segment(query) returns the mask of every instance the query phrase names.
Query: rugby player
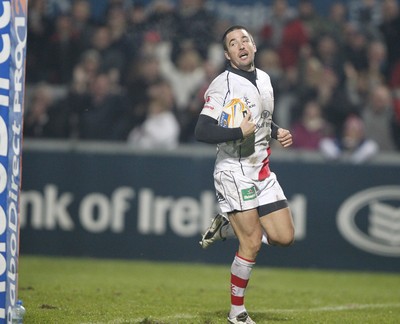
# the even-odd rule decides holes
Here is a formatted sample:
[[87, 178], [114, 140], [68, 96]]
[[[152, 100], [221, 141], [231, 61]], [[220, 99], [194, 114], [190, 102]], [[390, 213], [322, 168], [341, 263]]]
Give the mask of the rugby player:
[[[271, 245], [288, 246], [292, 244], [294, 239], [294, 226], [287, 200], [274, 172], [269, 169], [270, 143], [272, 137], [278, 140], [283, 147], [288, 147], [293, 143], [290, 131], [279, 127], [272, 122], [274, 103], [273, 89], [268, 74], [254, 66], [254, 60], [257, 49], [253, 37], [244, 26], [231, 26], [224, 34], [222, 39], [227, 66], [225, 71], [215, 78], [207, 89], [204, 97], [205, 101], [195, 129], [195, 136], [198, 141], [217, 145], [216, 161], [213, 175], [217, 198], [221, 212], [212, 222], [211, 226], [202, 237], [201, 245], [205, 248], [217, 240], [225, 239], [229, 232], [234, 233], [239, 241], [239, 246], [231, 266], [231, 306], [228, 316], [228, 323], [255, 323], [248, 314], [244, 302], [245, 291], [260, 248], [263, 241]], [[238, 99], [247, 106], [248, 113], [237, 127], [224, 127], [219, 124], [222, 111], [227, 104]]]

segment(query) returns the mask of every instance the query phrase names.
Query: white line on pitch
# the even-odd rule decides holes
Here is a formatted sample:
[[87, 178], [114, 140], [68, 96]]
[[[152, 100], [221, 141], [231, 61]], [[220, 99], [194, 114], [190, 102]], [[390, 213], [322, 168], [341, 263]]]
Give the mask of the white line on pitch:
[[[256, 313], [260, 313], [264, 312], [269, 313], [278, 313], [311, 312], [327, 312], [342, 311], [362, 309], [370, 309], [383, 308], [400, 307], [400, 303], [390, 303], [386, 304], [351, 304], [332, 306], [327, 306], [310, 308], [298, 309], [277, 309], [259, 310], [252, 310]], [[159, 321], [186, 319], [187, 320], [199, 317], [198, 315], [188, 314], [175, 314], [170, 316], [154, 317]], [[124, 323], [127, 321], [122, 319], [121, 320], [117, 319], [107, 323], [119, 324], [117, 323]], [[135, 319], [131, 319], [134, 323], [138, 323], [144, 320], [144, 318], [139, 318]], [[100, 324], [103, 322], [95, 322], [95, 324]], [[147, 319], [152, 320], [151, 316]]]
[[327, 306], [311, 308], [297, 309], [269, 309], [264, 311], [269, 312], [302, 312], [306, 311], [311, 312], [336, 311], [342, 311], [351, 310], [364, 309], [385, 308], [396, 307], [400, 307], [400, 303], [390, 303], [386, 304], [350, 304], [334, 306]]

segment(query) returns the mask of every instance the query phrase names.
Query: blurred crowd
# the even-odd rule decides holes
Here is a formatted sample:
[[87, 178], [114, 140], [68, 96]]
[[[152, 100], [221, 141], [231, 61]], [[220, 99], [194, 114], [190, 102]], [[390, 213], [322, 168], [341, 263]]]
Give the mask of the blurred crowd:
[[[30, 0], [28, 11], [28, 37], [26, 71], [26, 91], [24, 125], [24, 136], [30, 138], [46, 138], [121, 141], [136, 147], [152, 149], [172, 149], [183, 143], [194, 143], [193, 130], [204, 101], [203, 94], [210, 81], [224, 69], [225, 63], [220, 38], [224, 30], [238, 21], [221, 16], [204, 0], [155, 0], [143, 2], [128, 0], [109, 0], [103, 14], [94, 18], [91, 0], [61, 1], [57, 12], [49, 15], [48, 0]], [[265, 4], [266, 14], [262, 25], [252, 30], [258, 49], [256, 56], [257, 66], [270, 74], [275, 93], [275, 123], [291, 130], [294, 137], [294, 148], [321, 152], [329, 159], [347, 158], [356, 163], [364, 161], [378, 152], [400, 151], [400, 13], [398, 0], [366, 0], [332, 1], [328, 13], [324, 15], [317, 11], [313, 0], [299, 0], [293, 7], [285, 0], [272, 0]]]

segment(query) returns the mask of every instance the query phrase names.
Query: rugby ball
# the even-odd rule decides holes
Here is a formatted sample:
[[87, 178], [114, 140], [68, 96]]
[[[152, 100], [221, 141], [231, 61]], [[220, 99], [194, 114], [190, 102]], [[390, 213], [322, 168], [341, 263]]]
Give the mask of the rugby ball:
[[246, 104], [242, 99], [238, 98], [233, 98], [223, 109], [219, 121], [219, 125], [226, 128], [233, 128], [240, 127], [241, 122], [248, 112], [248, 108]]

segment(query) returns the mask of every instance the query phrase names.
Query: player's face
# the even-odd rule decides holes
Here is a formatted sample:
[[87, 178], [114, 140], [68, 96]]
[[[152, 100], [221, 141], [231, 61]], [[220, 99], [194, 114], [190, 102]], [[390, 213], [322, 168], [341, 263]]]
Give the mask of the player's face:
[[225, 57], [230, 61], [232, 66], [236, 68], [241, 70], [248, 71], [254, 70], [254, 60], [256, 49], [256, 47], [250, 35], [246, 31], [242, 29], [237, 29], [239, 30], [234, 30], [227, 34], [226, 41], [227, 51], [225, 51]]

